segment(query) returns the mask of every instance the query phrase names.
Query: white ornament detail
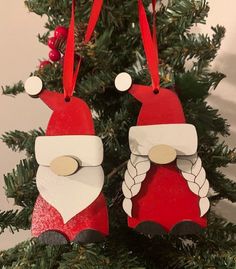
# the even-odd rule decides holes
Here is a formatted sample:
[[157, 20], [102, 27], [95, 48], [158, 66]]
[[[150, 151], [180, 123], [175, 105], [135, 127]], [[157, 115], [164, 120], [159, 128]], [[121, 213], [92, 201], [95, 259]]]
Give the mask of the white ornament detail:
[[92, 167], [83, 167], [76, 173], [70, 176], [59, 176], [52, 172], [49, 167], [39, 166], [36, 177], [36, 181], [37, 187], [41, 196], [60, 213], [63, 219], [64, 223], [68, 222], [72, 218], [90, 205], [99, 195], [103, 187], [104, 181], [104, 175], [102, 166]]
[[118, 74], [115, 79], [115, 86], [117, 89], [118, 90], [123, 92], [124, 91], [125, 91], [129, 90], [132, 85], [132, 80], [131, 76], [127, 73], [125, 72], [121, 72], [123, 73]]
[[38, 77], [37, 76], [33, 76], [29, 78], [28, 78], [25, 82], [24, 86], [25, 90], [29, 95], [34, 96], [38, 95], [42, 90], [43, 86], [42, 80]]
[[206, 178], [206, 174], [205, 170], [202, 166], [202, 163], [200, 157], [199, 158], [197, 154], [195, 154], [191, 156], [179, 156], [177, 160], [177, 166], [180, 170], [182, 174], [182, 175], [186, 180], [190, 189], [192, 192], [200, 197], [199, 205], [200, 211], [200, 215], [201, 217], [205, 215], [209, 209], [210, 207], [209, 199], [206, 197], [209, 190], [209, 183], [207, 179]]
[[63, 156], [69, 156], [73, 157], [78, 160], [79, 160], [80, 166], [98, 166], [102, 164], [103, 158], [103, 145], [102, 141], [98, 136], [92, 135], [66, 135], [62, 136], [40, 136], [36, 138], [35, 147], [35, 151], [36, 159], [39, 164], [43, 166], [50, 166], [51, 162], [57, 158]]
[[161, 124], [157, 125], [134, 126], [129, 129], [129, 144], [131, 152], [136, 155], [140, 155], [144, 156], [148, 155], [151, 149], [156, 146], [161, 145], [168, 145], [176, 150], [177, 155], [182, 156], [195, 154], [197, 150], [198, 140], [196, 129], [194, 125], [190, 124]]
[[125, 173], [125, 179], [122, 185], [122, 190], [125, 197], [124, 201], [123, 202], [123, 208], [127, 215], [131, 217], [132, 217], [132, 201], [131, 199], [138, 194], [141, 188], [142, 183], [146, 177], [146, 173], [150, 170], [151, 164], [151, 163], [148, 157], [133, 155], [135, 154], [131, 154], [130, 159], [128, 162], [127, 169]]

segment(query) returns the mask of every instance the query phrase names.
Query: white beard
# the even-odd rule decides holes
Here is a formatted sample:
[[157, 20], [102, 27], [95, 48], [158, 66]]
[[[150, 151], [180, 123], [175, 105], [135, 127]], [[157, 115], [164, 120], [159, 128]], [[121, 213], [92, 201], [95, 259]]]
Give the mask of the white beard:
[[78, 170], [78, 172], [70, 176], [58, 176], [52, 172], [49, 167], [39, 166], [36, 177], [36, 181], [37, 187], [41, 196], [51, 205], [58, 210], [61, 215], [65, 224], [69, 220], [86, 208], [98, 197], [101, 192], [104, 182], [104, 174], [102, 166], [90, 167], [83, 167]]

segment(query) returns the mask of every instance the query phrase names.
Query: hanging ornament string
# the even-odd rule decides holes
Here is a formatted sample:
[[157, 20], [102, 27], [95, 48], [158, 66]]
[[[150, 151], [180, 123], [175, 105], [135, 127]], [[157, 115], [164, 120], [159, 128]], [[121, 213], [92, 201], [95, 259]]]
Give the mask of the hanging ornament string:
[[158, 51], [157, 38], [156, 22], [156, 5], [157, 1], [156, 0], [152, 0], [152, 4], [153, 16], [153, 40], [155, 55], [155, 59], [157, 59], [157, 67], [158, 69], [159, 61]]
[[[69, 101], [71, 97], [73, 94], [81, 63], [81, 56], [75, 70], [74, 69], [75, 44], [75, 0], [72, 0], [72, 7], [70, 24], [68, 32], [68, 35], [66, 47], [64, 59], [63, 74], [63, 78], [64, 96], [66, 101]], [[85, 35], [84, 44], [88, 43], [90, 40], [99, 17], [103, 2], [103, 0], [94, 0], [88, 24]]]
[[149, 25], [146, 13], [142, 0], [138, 0], [139, 20], [141, 34], [145, 53], [146, 54], [147, 62], [152, 81], [152, 85], [154, 90], [159, 89], [160, 87], [160, 79], [158, 69], [159, 71], [158, 65], [159, 67], [158, 47], [156, 33], [156, 0], [152, 0], [153, 18], [153, 27], [152, 35]]

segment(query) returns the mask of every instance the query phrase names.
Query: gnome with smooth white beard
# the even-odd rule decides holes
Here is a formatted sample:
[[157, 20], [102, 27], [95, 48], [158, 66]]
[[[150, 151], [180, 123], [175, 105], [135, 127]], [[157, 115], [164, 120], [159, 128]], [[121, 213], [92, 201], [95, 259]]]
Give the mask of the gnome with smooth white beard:
[[42, 81], [37, 77], [30, 77], [25, 84], [25, 88], [28, 94], [32, 96], [39, 96], [42, 101], [53, 111], [48, 124], [45, 136], [37, 137], [35, 145], [35, 151], [36, 159], [39, 165], [36, 177], [36, 182], [39, 193], [34, 209], [32, 219], [32, 232], [33, 236], [38, 237], [41, 243], [52, 244], [64, 244], [70, 241], [81, 243], [88, 243], [101, 241], [108, 233], [108, 217], [106, 203], [103, 194], [101, 193], [104, 182], [104, 174], [101, 165], [103, 158], [103, 145], [101, 139], [95, 135], [94, 125], [90, 109], [84, 101], [76, 97], [71, 97], [70, 100], [65, 100], [64, 95], [59, 93], [42, 90]]
[[168, 89], [163, 88], [155, 89], [151, 86], [138, 85], [132, 84], [132, 80], [128, 73], [121, 73], [116, 77], [115, 84], [117, 89], [121, 91], [129, 90], [129, 93], [142, 103], [136, 126], [131, 127], [129, 133], [129, 143], [131, 155], [122, 186], [123, 193], [125, 197], [123, 203], [123, 208], [128, 216], [128, 225], [139, 232], [149, 236], [162, 235], [170, 232], [176, 235], [197, 234], [201, 232], [202, 228], [207, 227], [207, 221], [205, 215], [209, 208], [209, 202], [207, 195], [209, 188], [209, 184], [200, 158], [197, 154], [198, 140], [196, 129], [193, 125], [186, 123], [184, 113], [180, 102], [176, 93]]

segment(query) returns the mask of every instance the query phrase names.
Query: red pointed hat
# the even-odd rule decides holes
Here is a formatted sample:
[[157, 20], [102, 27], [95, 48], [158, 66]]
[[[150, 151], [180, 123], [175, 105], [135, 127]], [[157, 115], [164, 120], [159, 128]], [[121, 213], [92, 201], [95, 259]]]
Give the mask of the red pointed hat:
[[182, 106], [180, 101], [176, 93], [168, 89], [161, 88], [154, 90], [152, 86], [132, 84], [132, 80], [131, 76], [127, 73], [123, 72], [123, 73], [118, 74], [115, 80], [115, 85], [118, 90], [123, 92], [128, 90], [128, 92], [142, 104], [137, 123], [137, 125], [147, 125], [164, 124], [181, 123], [185, 123], [185, 118]]
[[166, 124], [170, 124], [185, 123], [185, 118], [182, 106], [178, 97], [177, 94], [170, 90], [164, 88], [160, 88], [157, 92], [153, 91], [152, 87], [148, 86], [140, 85], [136, 85], [134, 84], [128, 92], [143, 104], [142, 105], [138, 118], [137, 125], [143, 125]]
[[94, 126], [92, 117], [91, 112], [88, 106], [81, 98], [71, 97], [70, 102], [65, 102], [64, 95], [56, 92], [51, 92], [43, 89], [39, 96], [42, 101], [51, 109], [54, 110], [52, 114], [47, 127], [46, 135], [94, 135], [95, 131], [94, 130]]

